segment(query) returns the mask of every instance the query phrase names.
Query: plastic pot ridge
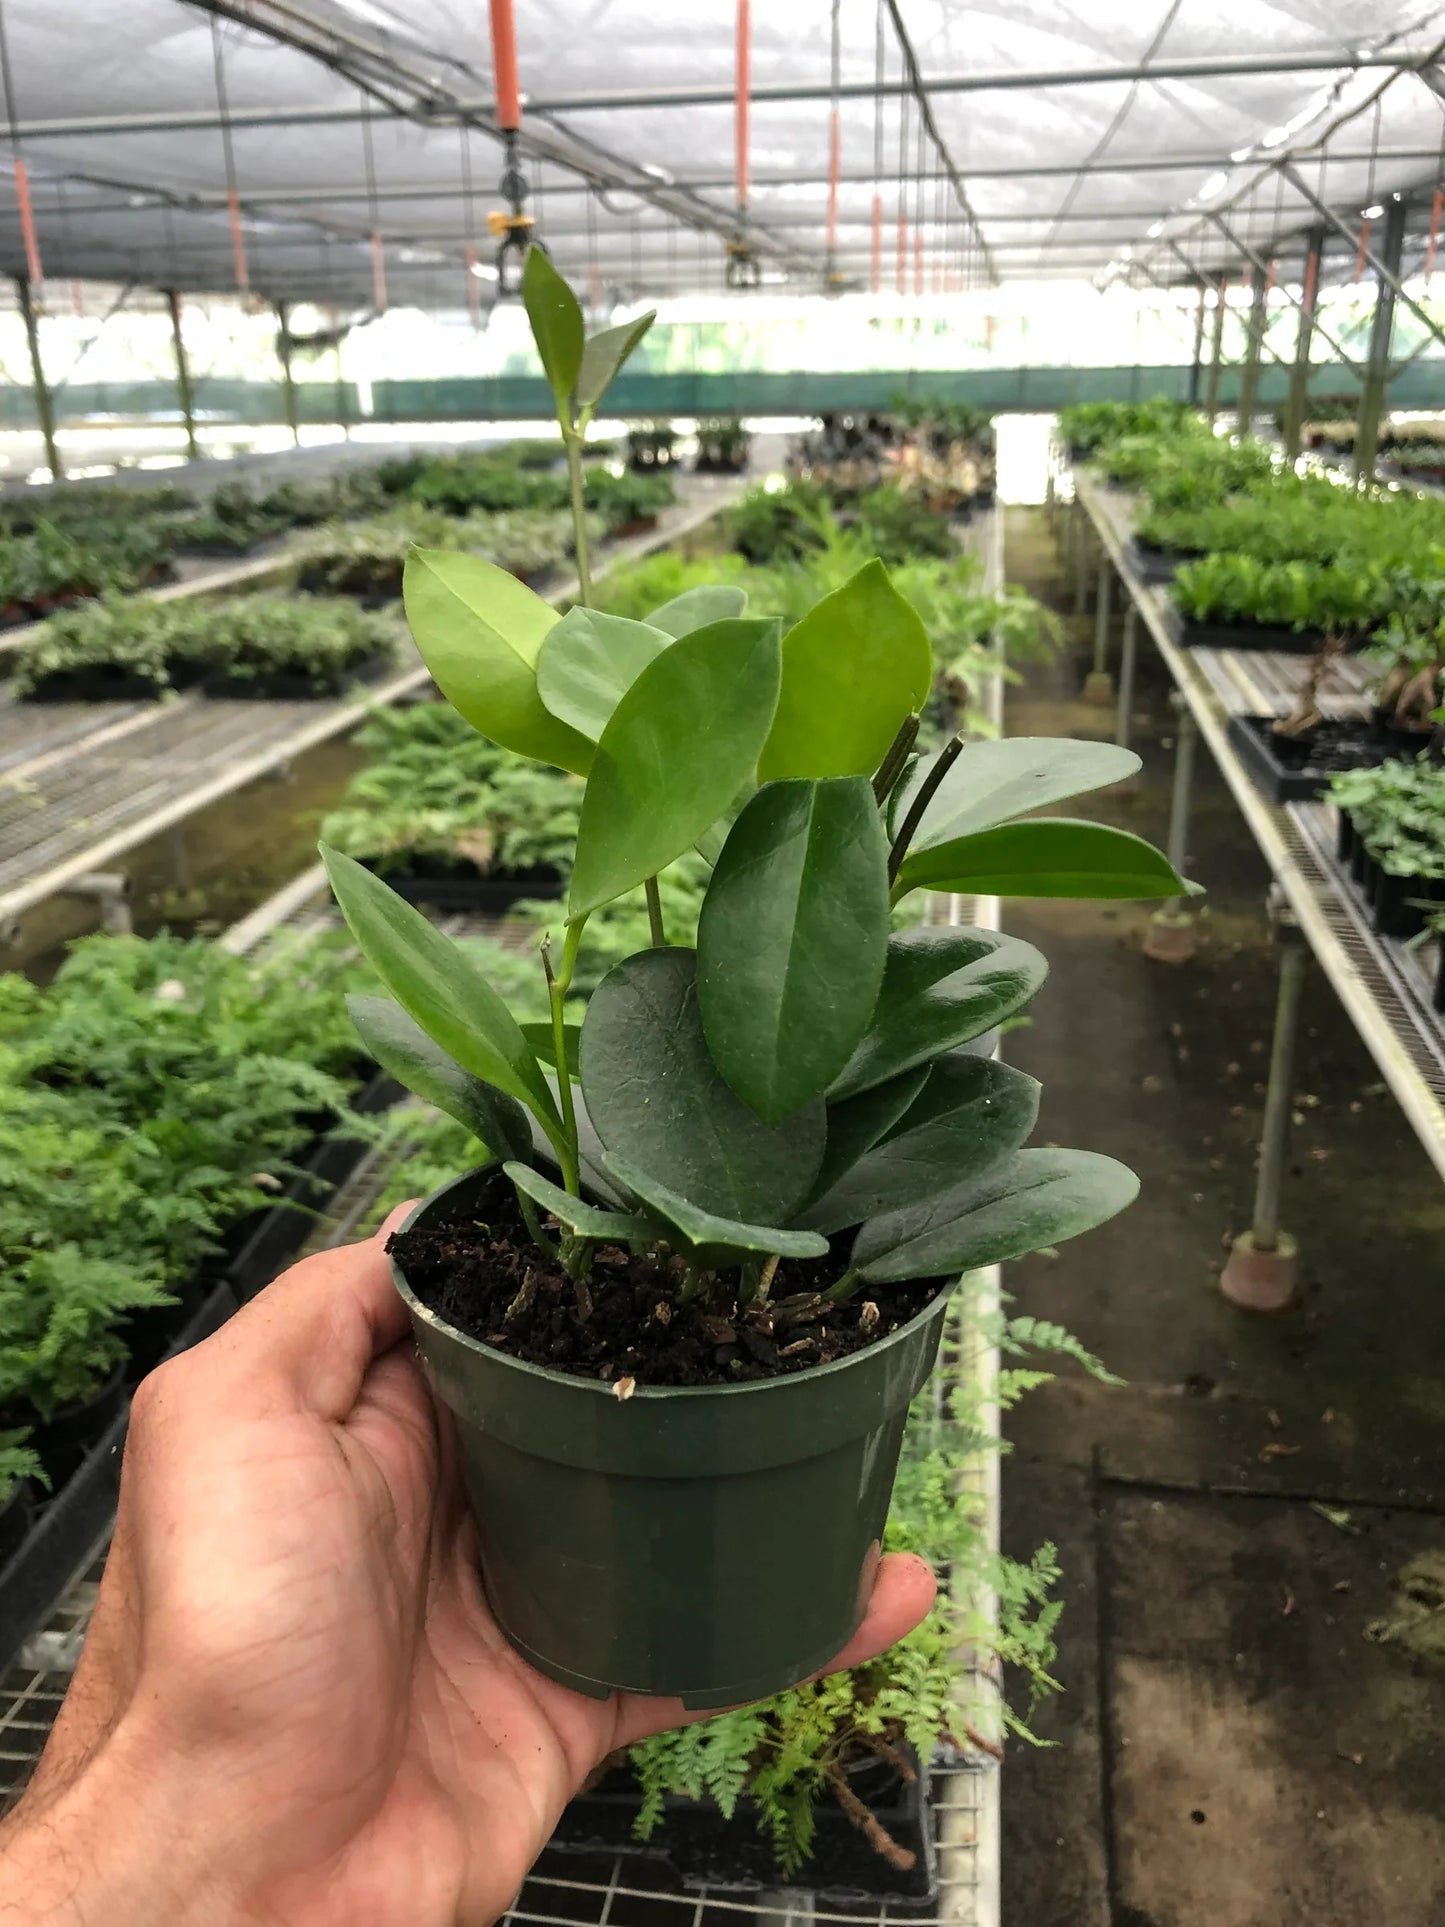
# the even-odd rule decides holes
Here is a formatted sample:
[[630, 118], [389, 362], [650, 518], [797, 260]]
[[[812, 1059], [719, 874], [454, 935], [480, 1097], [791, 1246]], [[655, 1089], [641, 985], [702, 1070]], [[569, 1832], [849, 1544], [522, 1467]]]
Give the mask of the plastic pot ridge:
[[[509, 1641], [542, 1673], [595, 1698], [620, 1690], [679, 1697], [689, 1709], [722, 1707], [770, 1695], [814, 1673], [844, 1647], [860, 1623], [876, 1567], [908, 1404], [933, 1369], [950, 1293], [946, 1287], [894, 1334], [849, 1358], [788, 1377], [718, 1387], [643, 1388], [621, 1401], [610, 1385], [512, 1359], [457, 1331], [416, 1299], [394, 1259], [392, 1273], [411, 1314], [418, 1349], [436, 1395], [454, 1416], [489, 1604]], [[418, 1205], [402, 1229], [472, 1220], [496, 1167], [455, 1180]]]

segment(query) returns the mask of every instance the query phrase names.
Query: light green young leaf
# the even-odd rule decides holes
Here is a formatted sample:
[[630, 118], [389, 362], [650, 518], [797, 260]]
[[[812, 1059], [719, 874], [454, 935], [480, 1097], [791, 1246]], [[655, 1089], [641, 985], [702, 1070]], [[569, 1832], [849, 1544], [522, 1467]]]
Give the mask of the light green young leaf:
[[621, 697], [641, 673], [659, 654], [674, 644], [672, 635], [644, 623], [577, 605], [561, 618], [545, 635], [537, 660], [537, 687], [544, 706], [555, 717], [594, 743], [600, 738]]
[[776, 715], [759, 767], [760, 782], [787, 777], [873, 776], [908, 713], [922, 709], [932, 681], [932, 651], [921, 619], [895, 589], [882, 562], [873, 559], [840, 588], [825, 597], [783, 638], [781, 686]]
[[686, 591], [648, 614], [645, 620], [649, 626], [663, 630], [675, 639], [717, 621], [741, 617], [747, 606], [747, 591], [739, 587], [723, 584], [705, 584]]
[[422, 914], [361, 865], [322, 844], [321, 853], [336, 900], [364, 956], [399, 1003], [458, 1066], [532, 1109], [554, 1143], [561, 1130], [559, 1111], [539, 1065], [506, 1004], [458, 948]]
[[1002, 824], [919, 851], [905, 860], [899, 878], [900, 892], [915, 887], [978, 895], [1088, 899], [1155, 899], [1195, 893], [1195, 887], [1179, 878], [1163, 854], [1135, 834], [1080, 819], [1029, 818]]
[[784, 1257], [805, 1258], [826, 1255], [828, 1240], [815, 1232], [756, 1225], [708, 1212], [627, 1160], [609, 1153], [609, 1165], [618, 1179], [669, 1222], [695, 1248], [722, 1247], [732, 1250], [774, 1253]]
[[641, 672], [619, 702], [598, 743], [582, 807], [568, 905], [571, 922], [642, 883], [689, 848], [724, 814], [752, 773], [775, 711], [780, 669], [778, 623], [741, 619], [716, 622], [677, 641]]
[[[909, 848], [917, 852], [1072, 797], [1128, 779], [1141, 767], [1137, 754], [1111, 744], [1084, 740], [1017, 737], [969, 743], [948, 771], [928, 805]], [[914, 764], [894, 801], [894, 824], [904, 821], [911, 798], [926, 778], [936, 758], [923, 757]]]
[[525, 1162], [509, 1160], [502, 1169], [518, 1188], [569, 1229], [580, 1236], [630, 1244], [636, 1240], [655, 1240], [656, 1230], [645, 1218], [592, 1206], [553, 1183]]
[[591, 763], [593, 744], [547, 712], [538, 691], [536, 665], [544, 638], [559, 620], [556, 610], [506, 571], [477, 557], [450, 551], [413, 548], [403, 571], [406, 616], [422, 657], [444, 696], [473, 728], [504, 747], [535, 760], [585, 775]]
[[378, 1064], [412, 1092], [459, 1121], [497, 1157], [526, 1155], [531, 1149], [531, 1126], [525, 1109], [517, 1100], [463, 1069], [392, 999], [352, 994], [345, 1001], [363, 1045]]
[[579, 409], [592, 409], [602, 397], [621, 368], [656, 320], [656, 311], [650, 311], [637, 319], [601, 331], [584, 341], [576, 384], [576, 399]]
[[543, 369], [558, 404], [559, 413], [570, 421], [572, 400], [579, 381], [584, 351], [584, 324], [581, 309], [570, 287], [554, 267], [544, 249], [534, 245], [528, 249], [522, 275], [522, 296]]
[[776, 1124], [825, 1091], [843, 1068], [869, 1025], [882, 979], [888, 940], [887, 846], [871, 784], [860, 776], [770, 783], [752, 797], [727, 836], [704, 901], [698, 931], [698, 1002], [711, 1055], [729, 1084], [765, 1121]]
[[1133, 1201], [1139, 1189], [1137, 1177], [1122, 1164], [1096, 1153], [1042, 1149], [1024, 1151], [980, 1177], [923, 1203], [866, 1222], [855, 1241], [851, 1262], [867, 1282], [895, 1282], [954, 1275], [1044, 1249], [1104, 1223]]

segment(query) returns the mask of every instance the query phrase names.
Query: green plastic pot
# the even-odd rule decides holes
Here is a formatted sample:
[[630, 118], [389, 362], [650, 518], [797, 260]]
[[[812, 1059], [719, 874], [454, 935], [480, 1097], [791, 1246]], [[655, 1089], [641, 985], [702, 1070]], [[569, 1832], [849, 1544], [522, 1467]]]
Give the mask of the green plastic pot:
[[[934, 1368], [949, 1295], [946, 1288], [900, 1330], [858, 1354], [811, 1371], [769, 1381], [703, 1388], [642, 1388], [620, 1401], [610, 1385], [512, 1359], [457, 1331], [418, 1300], [394, 1261], [393, 1275], [412, 1316], [418, 1350], [436, 1395], [454, 1416], [488, 1601], [506, 1637], [529, 1662], [548, 1676], [593, 1698], [621, 1690], [680, 1697], [688, 1709], [719, 1708], [771, 1695], [815, 1673], [844, 1647], [858, 1626], [871, 1591], [908, 1405]], [[418, 1206], [403, 1228], [485, 1219], [493, 1166], [445, 1185]]]

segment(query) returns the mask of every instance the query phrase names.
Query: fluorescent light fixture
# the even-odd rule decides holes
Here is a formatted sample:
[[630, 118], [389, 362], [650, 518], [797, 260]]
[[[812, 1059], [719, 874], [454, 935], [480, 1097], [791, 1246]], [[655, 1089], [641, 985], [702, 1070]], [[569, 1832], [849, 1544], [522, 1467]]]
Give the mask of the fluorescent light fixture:
[[1221, 169], [1210, 175], [1202, 185], [1195, 198], [1200, 201], [1211, 200], [1223, 192], [1229, 183], [1229, 174]]
[[494, 282], [499, 279], [499, 272], [495, 266], [475, 260], [470, 265], [469, 273], [480, 280]]
[[1372, 220], [1381, 217], [1384, 212], [1383, 204], [1374, 204], [1361, 209], [1362, 219]]
[[1146, 238], [1155, 239], [1161, 235], [1165, 226], [1165, 219], [1161, 218], [1150, 225], [1146, 231]]

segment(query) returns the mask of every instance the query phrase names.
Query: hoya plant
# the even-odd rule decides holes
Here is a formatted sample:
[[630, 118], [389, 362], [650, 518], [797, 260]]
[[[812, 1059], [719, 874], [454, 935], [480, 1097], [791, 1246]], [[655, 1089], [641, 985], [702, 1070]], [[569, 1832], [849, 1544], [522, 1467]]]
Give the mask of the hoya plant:
[[[418, 1092], [467, 1124], [499, 1160], [540, 1267], [576, 1283], [581, 1323], [602, 1317], [599, 1292], [620, 1254], [660, 1254], [677, 1310], [739, 1319], [789, 1280], [868, 1330], [881, 1292], [1040, 1249], [1101, 1223], [1133, 1198], [1133, 1174], [1093, 1152], [1025, 1147], [1036, 1120], [1038, 1085], [987, 1054], [980, 1041], [1026, 1006], [1045, 978], [1046, 962], [1030, 944], [990, 930], [925, 921], [895, 930], [896, 907], [921, 894], [1167, 898], [1187, 889], [1163, 857], [1139, 837], [1095, 823], [1028, 814], [1130, 774], [1137, 759], [1108, 745], [1020, 738], [911, 753], [933, 672], [928, 634], [875, 559], [790, 626], [748, 615], [743, 590], [728, 584], [698, 586], [636, 621], [593, 610], [584, 540], [577, 544], [581, 600], [565, 615], [478, 557], [420, 549], [407, 562], [406, 608], [416, 642], [443, 693], [473, 728], [516, 754], [585, 778], [566, 906], [542, 956], [551, 1022], [526, 1029], [467, 955], [367, 869], [322, 845], [342, 913], [391, 997], [354, 999], [356, 1022], [375, 1057]], [[523, 292], [558, 411], [580, 518], [580, 446], [591, 414], [651, 317], [585, 339], [579, 304], [542, 253], [531, 252]], [[613, 964], [575, 1027], [566, 1005], [590, 918], [639, 891], [649, 905], [648, 944]], [[665, 927], [658, 876], [685, 856], [708, 866], [695, 945]], [[777, 1347], [739, 1368], [787, 1371], [818, 1359]]]

